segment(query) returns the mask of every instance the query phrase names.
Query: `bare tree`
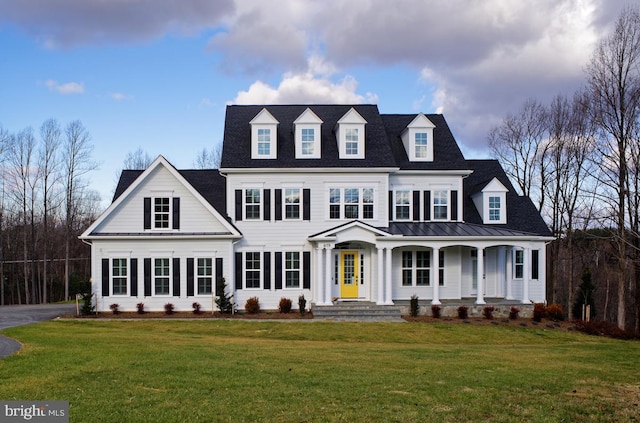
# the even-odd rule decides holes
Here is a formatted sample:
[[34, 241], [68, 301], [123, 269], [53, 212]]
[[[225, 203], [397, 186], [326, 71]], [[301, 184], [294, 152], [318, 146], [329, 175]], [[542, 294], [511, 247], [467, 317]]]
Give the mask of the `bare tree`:
[[129, 152], [125, 158], [123, 165], [123, 169], [138, 170], [143, 170], [147, 168], [151, 164], [153, 160], [150, 155], [146, 152], [142, 150], [139, 146], [135, 152]]
[[618, 295], [617, 322], [620, 328], [626, 328], [626, 276], [629, 270], [627, 237], [629, 181], [629, 162], [628, 155], [632, 150], [640, 109], [640, 13], [637, 8], [625, 8], [617, 21], [613, 33], [602, 40], [595, 50], [587, 69], [587, 78], [594, 105], [594, 118], [602, 132], [598, 149], [601, 173], [600, 182], [605, 189], [603, 199], [612, 207], [612, 221], [616, 228], [617, 259], [619, 264], [617, 281]]
[[220, 142], [211, 148], [211, 151], [204, 148], [199, 152], [194, 162], [194, 167], [197, 169], [215, 169], [219, 168], [221, 162], [222, 148]]
[[[4, 250], [3, 246], [4, 230], [4, 177], [2, 177], [2, 190], [0, 198], [0, 305], [5, 305], [5, 284], [4, 261]], [[9, 145], [11, 137], [7, 130], [0, 125], [0, 163], [3, 163], [5, 159], [5, 152]]]

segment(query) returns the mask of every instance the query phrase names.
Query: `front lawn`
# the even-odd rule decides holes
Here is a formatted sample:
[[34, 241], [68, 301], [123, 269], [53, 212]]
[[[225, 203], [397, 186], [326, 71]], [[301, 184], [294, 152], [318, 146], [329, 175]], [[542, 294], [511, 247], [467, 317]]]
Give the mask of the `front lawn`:
[[342, 323], [297, 321], [275, 322], [210, 320], [172, 321], [102, 321], [80, 320], [50, 322], [8, 329], [1, 332], [25, 344], [20, 354], [0, 360], [0, 400], [69, 400], [71, 422], [326, 422], [475, 422], [638, 421], [640, 413], [640, 342], [614, 340], [546, 329], [413, 323]]

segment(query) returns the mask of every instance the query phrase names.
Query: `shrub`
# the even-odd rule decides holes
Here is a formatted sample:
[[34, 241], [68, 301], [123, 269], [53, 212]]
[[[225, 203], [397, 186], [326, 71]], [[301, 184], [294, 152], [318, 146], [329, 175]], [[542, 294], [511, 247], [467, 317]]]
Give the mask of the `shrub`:
[[229, 295], [226, 290], [226, 282], [224, 278], [221, 278], [216, 281], [216, 293], [218, 294], [215, 299], [215, 302], [221, 313], [226, 314], [231, 314], [234, 310], [234, 305], [232, 300], [234, 295]]
[[164, 305], [165, 313], [165, 314], [170, 315], [174, 313], [174, 306], [172, 303], [168, 303]]
[[194, 302], [193, 304], [192, 302], [193, 314], [200, 314], [201, 312], [201, 306], [198, 302]]
[[298, 300], [299, 310], [300, 314], [303, 315], [305, 314], [306, 308], [306, 302], [307, 302], [304, 296], [305, 295], [300, 295]]
[[119, 308], [119, 304], [115, 303], [110, 305], [110, 308], [114, 315], [116, 315], [120, 313]]
[[137, 313], [140, 314], [144, 314], [144, 303], [140, 302], [141, 303], [137, 303], [136, 307], [137, 309]]
[[534, 304], [533, 315], [533, 320], [537, 322], [540, 322], [545, 315], [545, 311], [546, 307], [545, 307], [544, 303], [536, 303]]
[[563, 307], [559, 304], [551, 304], [546, 307], [545, 315], [548, 318], [555, 321], [559, 321], [564, 320]]
[[493, 306], [485, 306], [482, 313], [485, 318], [489, 320], [493, 320], [494, 319], [493, 312], [495, 311], [495, 307]]
[[81, 308], [80, 311], [81, 315], [91, 315], [95, 314], [95, 307], [93, 304], [92, 297], [93, 299], [93, 295], [90, 291], [82, 294], [82, 299], [83, 303]]
[[514, 306], [511, 306], [509, 314], [509, 319], [513, 320], [517, 320], [519, 316], [519, 308]]
[[468, 307], [464, 306], [459, 306], [457, 310], [458, 318], [463, 319], [467, 319], [468, 317]]
[[594, 320], [590, 321], [576, 321], [575, 324], [577, 330], [590, 335], [603, 336], [620, 339], [633, 339], [634, 337], [633, 332], [622, 330], [616, 325], [612, 323]]
[[291, 299], [283, 297], [282, 297], [279, 302], [279, 306], [278, 306], [280, 313], [286, 313], [284, 314], [290, 313], [290, 312], [292, 308], [292, 303]]
[[437, 319], [439, 319], [441, 316], [441, 307], [438, 305], [432, 305], [431, 308], [432, 316]]
[[253, 296], [255, 297], [248, 298], [245, 304], [245, 311], [249, 314], [257, 314], [260, 310], [260, 306], [258, 297]]
[[411, 296], [410, 301], [410, 316], [416, 317], [419, 313], [419, 307], [418, 296], [414, 294], [414, 295]]

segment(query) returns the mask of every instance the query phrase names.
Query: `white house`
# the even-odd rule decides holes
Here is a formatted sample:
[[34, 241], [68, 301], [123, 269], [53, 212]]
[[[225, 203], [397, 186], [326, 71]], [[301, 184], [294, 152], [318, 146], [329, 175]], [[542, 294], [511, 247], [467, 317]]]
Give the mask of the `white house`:
[[445, 300], [472, 299], [475, 304], [484, 304], [487, 298], [513, 300], [526, 304], [545, 301], [545, 244], [553, 238], [530, 199], [517, 194], [497, 160], [465, 160], [442, 114], [380, 114], [376, 105], [269, 105], [265, 106], [227, 106], [221, 167], [217, 170], [178, 170], [160, 156], [145, 171], [123, 171], [111, 206], [80, 236], [92, 245], [92, 279], [98, 310], [103, 311], [116, 302], [122, 310], [133, 310], [141, 301], [147, 310], [162, 310], [165, 303], [173, 303], [176, 309], [191, 310], [192, 302], [199, 302], [203, 309], [212, 309], [217, 279], [224, 278], [240, 309], [249, 297], [258, 297], [263, 308], [276, 309], [282, 296], [296, 301], [301, 294], [314, 306], [331, 305], [336, 299], [390, 305], [415, 295], [436, 305]]

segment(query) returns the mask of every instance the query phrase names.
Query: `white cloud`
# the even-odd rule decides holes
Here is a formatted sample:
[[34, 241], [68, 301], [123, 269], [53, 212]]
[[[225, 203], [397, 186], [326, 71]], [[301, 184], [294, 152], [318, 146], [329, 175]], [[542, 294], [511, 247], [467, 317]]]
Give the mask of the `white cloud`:
[[45, 81], [45, 85], [52, 91], [59, 92], [57, 93], [65, 95], [72, 94], [84, 94], [84, 84], [76, 82], [59, 83], [52, 79]]

